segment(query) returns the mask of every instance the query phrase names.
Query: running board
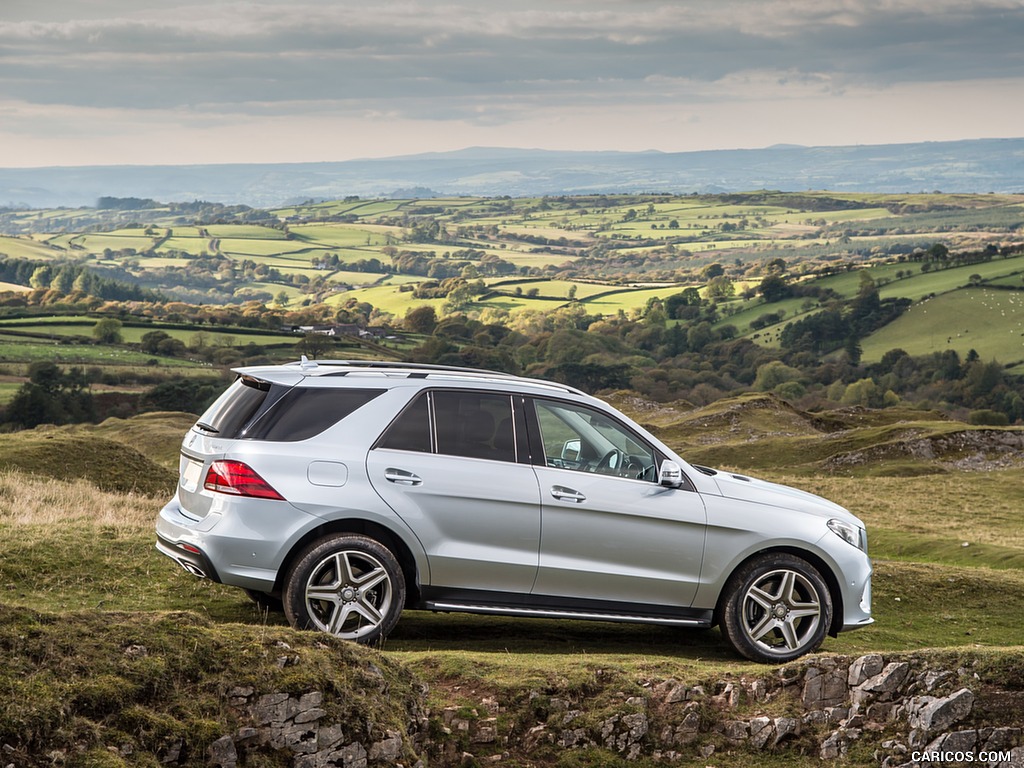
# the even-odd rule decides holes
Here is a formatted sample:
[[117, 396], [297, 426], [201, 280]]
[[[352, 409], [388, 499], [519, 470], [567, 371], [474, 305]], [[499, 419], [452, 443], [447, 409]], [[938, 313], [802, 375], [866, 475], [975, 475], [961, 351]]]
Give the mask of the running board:
[[685, 618], [638, 614], [628, 614], [597, 612], [586, 612], [552, 609], [526, 608], [479, 604], [434, 602], [430, 600], [424, 604], [428, 610], [444, 612], [463, 612], [493, 615], [504, 615], [521, 617], [587, 620], [697, 627], [711, 627], [710, 610], [708, 618]]

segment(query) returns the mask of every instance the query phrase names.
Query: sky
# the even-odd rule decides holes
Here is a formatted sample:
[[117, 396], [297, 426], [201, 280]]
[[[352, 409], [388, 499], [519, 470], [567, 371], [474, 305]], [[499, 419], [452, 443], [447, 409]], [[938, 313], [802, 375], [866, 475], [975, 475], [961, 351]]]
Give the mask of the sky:
[[837, 146], [1024, 136], [1024, 0], [499, 0], [417, 0], [405, 2], [330, 0], [0, 0], [0, 167], [334, 161], [454, 150], [474, 146], [553, 149], [687, 152], [777, 145]]

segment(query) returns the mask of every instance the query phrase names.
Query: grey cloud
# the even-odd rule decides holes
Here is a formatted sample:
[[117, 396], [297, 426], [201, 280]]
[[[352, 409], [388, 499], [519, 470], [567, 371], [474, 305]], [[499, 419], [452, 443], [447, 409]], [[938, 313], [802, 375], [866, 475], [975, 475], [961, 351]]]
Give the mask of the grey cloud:
[[81, 4], [64, 0], [65, 21], [30, 20], [23, 5], [19, 16], [0, 13], [0, 97], [38, 103], [149, 109], [177, 108], [257, 113], [293, 110], [352, 113], [368, 109], [419, 117], [478, 115], [482, 106], [487, 120], [509, 117], [543, 103], [659, 103], [669, 82], [672, 98], [707, 99], [721, 82], [749, 73], [766, 73], [835, 89], [849, 86], [1024, 76], [1024, 2], [903, 2], [824, 0], [820, 3], [745, 0], [664, 3], [628, 1], [583, 3], [567, 0], [506, 6], [498, 2], [322, 3], [247, 2], [195, 5], [124, 2], [119, 16], [112, 0], [93, 5], [89, 17], [75, 16]]

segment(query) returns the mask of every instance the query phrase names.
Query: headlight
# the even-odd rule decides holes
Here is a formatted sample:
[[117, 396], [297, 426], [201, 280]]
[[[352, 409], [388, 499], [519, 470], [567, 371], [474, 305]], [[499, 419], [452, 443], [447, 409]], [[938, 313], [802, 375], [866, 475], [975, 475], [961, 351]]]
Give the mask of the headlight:
[[853, 525], [838, 519], [830, 519], [827, 524], [830, 530], [851, 545], [863, 550], [861, 533], [860, 529]]

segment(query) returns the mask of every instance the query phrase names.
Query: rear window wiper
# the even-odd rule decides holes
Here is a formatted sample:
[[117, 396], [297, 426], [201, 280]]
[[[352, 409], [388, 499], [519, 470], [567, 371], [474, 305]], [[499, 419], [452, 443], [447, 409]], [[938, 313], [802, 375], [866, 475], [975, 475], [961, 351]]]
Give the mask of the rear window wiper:
[[219, 434], [220, 430], [212, 426], [201, 421], [198, 421], [195, 426], [203, 430], [213, 434]]

